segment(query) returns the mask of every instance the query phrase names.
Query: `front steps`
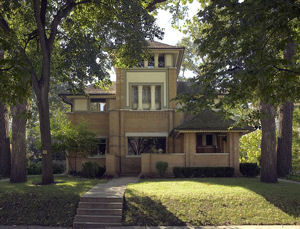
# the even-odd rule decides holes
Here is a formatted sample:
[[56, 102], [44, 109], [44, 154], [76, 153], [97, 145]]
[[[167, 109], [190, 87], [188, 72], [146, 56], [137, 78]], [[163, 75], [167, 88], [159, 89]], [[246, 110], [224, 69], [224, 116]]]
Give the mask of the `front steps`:
[[77, 215], [75, 217], [73, 224], [73, 228], [76, 229], [81, 228], [79, 229], [88, 228], [101, 228], [113, 226], [121, 226], [123, 201], [123, 198], [119, 197], [94, 197], [81, 197], [77, 211]]

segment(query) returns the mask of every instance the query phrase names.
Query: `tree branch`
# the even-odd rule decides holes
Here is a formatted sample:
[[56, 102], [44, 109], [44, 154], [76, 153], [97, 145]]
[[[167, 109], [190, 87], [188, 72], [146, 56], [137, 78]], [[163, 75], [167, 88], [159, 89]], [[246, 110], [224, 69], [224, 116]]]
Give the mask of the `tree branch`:
[[165, 0], [152, 0], [146, 8], [149, 12], [154, 11], [156, 8], [156, 4], [161, 3], [167, 1]]
[[58, 11], [57, 15], [55, 15], [53, 20], [50, 26], [51, 30], [50, 28], [51, 31], [49, 39], [49, 46], [50, 52], [51, 52], [53, 45], [54, 40], [57, 33], [57, 28], [62, 19], [68, 15], [74, 7], [81, 4], [89, 3], [92, 1], [90, 0], [83, 0], [76, 3], [75, 1], [73, 1], [68, 3]]
[[283, 71], [295, 74], [300, 74], [300, 72], [295, 71], [288, 69], [284, 68], [280, 68], [276, 66], [273, 65], [272, 67], [273, 67], [279, 71]]

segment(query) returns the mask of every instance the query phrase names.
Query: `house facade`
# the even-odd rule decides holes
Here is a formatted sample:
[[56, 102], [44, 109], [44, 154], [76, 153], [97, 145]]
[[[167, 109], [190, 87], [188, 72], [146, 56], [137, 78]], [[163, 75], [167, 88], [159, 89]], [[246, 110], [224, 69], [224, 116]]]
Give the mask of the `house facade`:
[[[249, 128], [236, 128], [228, 129], [232, 124], [233, 120], [224, 120], [216, 113], [212, 111], [204, 111], [193, 117], [177, 111], [177, 105], [174, 99], [178, 93], [182, 93], [182, 89], [177, 81], [184, 52], [184, 48], [164, 44], [157, 42], [148, 42], [151, 58], [141, 63], [139, 67], [128, 69], [115, 68], [116, 80], [108, 90], [97, 89], [91, 86], [86, 89], [86, 95], [61, 94], [62, 99], [72, 106], [72, 111], [67, 114], [72, 124], [76, 124], [84, 120], [88, 125], [90, 130], [96, 133], [99, 142], [97, 151], [88, 157], [75, 160], [67, 158], [67, 170], [81, 169], [81, 164], [86, 161], [95, 161], [101, 166], [105, 166], [107, 174], [115, 176], [124, 175], [152, 174], [156, 172], [155, 165], [158, 160], [168, 162], [168, 173], [172, 174], [172, 168], [176, 166], [187, 167], [214, 167], [218, 166], [233, 167], [238, 173], [239, 161], [239, 139], [242, 134], [248, 132]], [[187, 85], [185, 90], [190, 90]]]

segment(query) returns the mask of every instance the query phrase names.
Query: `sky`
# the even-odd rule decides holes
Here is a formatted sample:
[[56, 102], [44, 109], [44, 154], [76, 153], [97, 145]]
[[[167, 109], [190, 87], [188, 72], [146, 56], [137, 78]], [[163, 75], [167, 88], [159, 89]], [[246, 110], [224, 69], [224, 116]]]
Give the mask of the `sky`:
[[[162, 10], [158, 10], [158, 13], [156, 17], [156, 23], [160, 28], [164, 29], [165, 34], [163, 40], [154, 39], [157, 41], [167, 44], [172, 45], [176, 45], [184, 36], [184, 34], [173, 28], [171, 24], [171, 20], [172, 16], [168, 11]], [[200, 5], [201, 4], [196, 1], [193, 2], [193, 3], [189, 5], [188, 17], [191, 18], [197, 13], [200, 6]], [[116, 76], [114, 72], [113, 71], [109, 74], [111, 75], [111, 80], [114, 81], [116, 80]], [[184, 73], [186, 77], [192, 77], [193, 73], [189, 71], [188, 71]]]

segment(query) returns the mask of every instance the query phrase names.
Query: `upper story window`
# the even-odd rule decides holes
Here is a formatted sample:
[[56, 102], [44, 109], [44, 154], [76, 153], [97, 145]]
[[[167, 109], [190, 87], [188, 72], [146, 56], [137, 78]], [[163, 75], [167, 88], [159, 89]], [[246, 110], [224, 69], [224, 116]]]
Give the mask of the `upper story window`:
[[155, 66], [155, 64], [154, 55], [151, 55], [148, 61], [148, 68], [154, 68]]
[[165, 67], [165, 55], [163, 54], [159, 54], [158, 61], [158, 67]]
[[103, 99], [90, 99], [90, 111], [98, 112], [102, 112], [106, 111], [106, 104]]
[[162, 101], [161, 85], [133, 85], [131, 86], [130, 99], [131, 103], [130, 105], [131, 109], [136, 110], [160, 110]]

